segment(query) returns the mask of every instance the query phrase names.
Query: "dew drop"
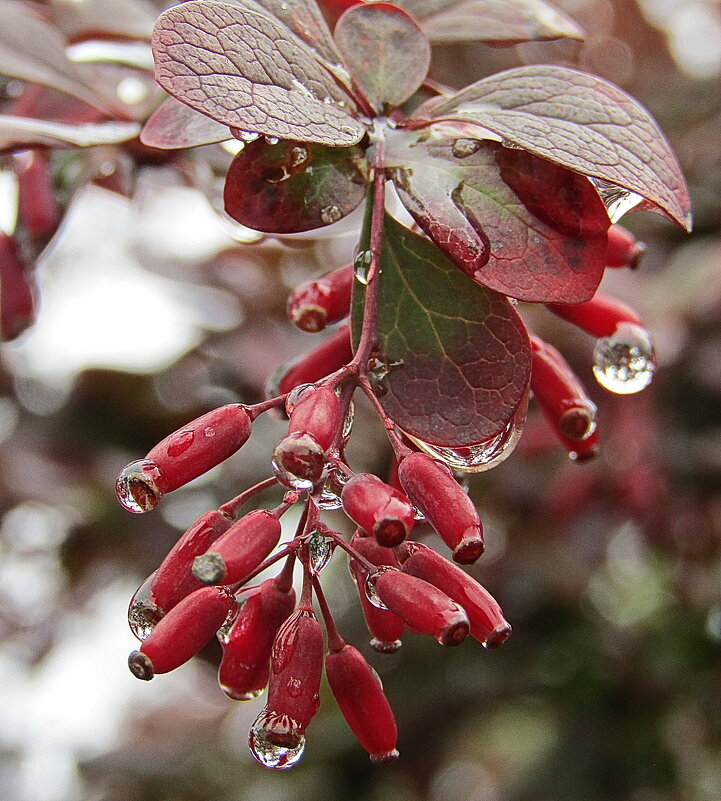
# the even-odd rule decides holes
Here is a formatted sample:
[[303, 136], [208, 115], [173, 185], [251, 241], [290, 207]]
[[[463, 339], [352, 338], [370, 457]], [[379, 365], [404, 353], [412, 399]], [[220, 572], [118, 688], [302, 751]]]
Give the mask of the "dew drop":
[[374, 392], [379, 397], [383, 397], [388, 391], [387, 380], [388, 376], [392, 370], [403, 366], [403, 360], [398, 360], [389, 362], [382, 356], [376, 353], [370, 357], [367, 363], [367, 373], [369, 381]]
[[343, 487], [347, 481], [347, 478], [343, 472], [336, 467], [330, 467], [328, 471], [327, 477], [320, 491], [315, 499], [316, 505], [323, 510], [329, 511], [338, 509], [342, 507], [341, 494]]
[[392, 654], [397, 652], [402, 646], [402, 641], [399, 639], [392, 641], [384, 641], [377, 638], [372, 638], [369, 643], [371, 648], [380, 653], [387, 654]]
[[312, 383], [303, 383], [305, 384], [300, 384], [295, 387], [289, 392], [285, 402], [285, 407], [286, 413], [289, 417], [291, 415], [302, 396], [306, 391], [314, 386]]
[[338, 221], [344, 216], [342, 211], [337, 205], [331, 205], [322, 208], [320, 211], [320, 218], [323, 223], [328, 225]]
[[294, 721], [286, 716], [275, 715], [263, 710], [256, 720], [251, 728], [249, 736], [249, 746], [252, 754], [261, 765], [271, 769], [287, 769], [293, 767], [302, 757], [305, 746], [305, 736], [299, 732], [300, 726]]
[[266, 135], [263, 138], [266, 143], [267, 144], [272, 146], [278, 144], [280, 140], [278, 137]]
[[589, 177], [590, 182], [594, 185], [606, 209], [608, 216], [612, 223], [617, 223], [625, 214], [638, 206], [643, 200], [642, 196], [617, 185], [599, 178]]
[[451, 470], [463, 473], [478, 473], [494, 468], [505, 460], [511, 454], [521, 437], [526, 419], [528, 403], [527, 394], [513, 418], [499, 435], [483, 442], [469, 445], [464, 447], [444, 447], [428, 443], [416, 437], [406, 434], [422, 451], [447, 465]]
[[454, 141], [452, 145], [452, 154], [457, 158], [462, 159], [474, 154], [483, 146], [483, 142], [475, 139], [459, 138]]
[[215, 436], [215, 428], [212, 426], [206, 426], [203, 431], [203, 435], [207, 438], [211, 438]]
[[372, 261], [372, 253], [368, 250], [363, 250], [357, 254], [354, 260], [354, 269], [355, 277], [362, 285], [367, 285], [370, 268]]
[[323, 568], [329, 563], [333, 553], [334, 547], [334, 543], [318, 531], [314, 531], [310, 535], [307, 546], [309, 559], [309, 565], [312, 575], [318, 575]]
[[221, 644], [228, 644], [230, 632], [239, 615], [243, 604], [235, 600], [231, 607], [225, 620], [222, 625], [218, 630], [216, 634], [217, 638]]
[[248, 143], [252, 142], [258, 139], [261, 135], [257, 132], [240, 130], [233, 130], [234, 135], [243, 142]]
[[292, 166], [299, 166], [307, 161], [308, 157], [308, 151], [306, 147], [299, 145], [291, 147], [290, 153]]
[[184, 429], [175, 433], [169, 438], [167, 446], [167, 454], [171, 457], [179, 457], [190, 448], [194, 441], [195, 433], [195, 429]]
[[593, 355], [593, 372], [598, 383], [606, 389], [617, 394], [633, 394], [646, 388], [652, 380], [656, 364], [654, 349], [650, 336], [644, 328], [632, 323], [620, 323], [612, 336], [597, 340]]
[[138, 460], [127, 465], [118, 476], [116, 483], [116, 496], [121, 505], [127, 510], [134, 513], [142, 513], [150, 511], [156, 507], [164, 494], [158, 486], [158, 482], [161, 478], [161, 472], [155, 463], [150, 460]]
[[150, 587], [157, 571], [147, 578], [134, 594], [130, 602], [128, 610], [128, 623], [132, 633], [138, 640], [143, 641], [149, 636], [155, 626], [165, 613], [162, 609], [150, 601]]
[[303, 688], [303, 684], [301, 680], [297, 677], [292, 677], [287, 680], [286, 686], [286, 690], [288, 695], [292, 698], [298, 698], [302, 693]]
[[323, 450], [313, 437], [308, 434], [296, 432], [285, 436], [275, 448], [271, 464], [274, 472], [280, 483], [289, 488], [303, 491], [310, 490], [324, 479], [327, 467]]
[[365, 580], [365, 593], [368, 600], [374, 607], [381, 609], [388, 609], [378, 595], [376, 587], [376, 583], [379, 576], [383, 573], [397, 569], [388, 565], [381, 565], [375, 572], [368, 574]]
[[349, 403], [342, 429], [342, 445], [347, 445], [351, 435], [354, 418], [354, 404], [352, 400]]

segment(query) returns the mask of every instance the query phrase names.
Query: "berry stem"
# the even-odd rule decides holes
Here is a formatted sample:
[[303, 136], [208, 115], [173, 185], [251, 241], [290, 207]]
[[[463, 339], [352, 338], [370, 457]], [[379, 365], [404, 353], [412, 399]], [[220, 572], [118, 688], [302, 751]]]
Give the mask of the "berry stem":
[[332, 530], [323, 525], [323, 533], [333, 539], [337, 545], [347, 552], [351, 558], [357, 562], [367, 573], [371, 574], [377, 571], [377, 566], [372, 563], [349, 544], [339, 533]]
[[373, 390], [370, 382], [365, 375], [358, 376], [358, 383], [363, 392], [367, 396], [385, 427], [387, 436], [395, 454], [396, 458], [399, 462], [412, 451], [401, 440], [395, 432], [395, 425], [385, 412]]
[[261, 491], [274, 485], [278, 482], [274, 475], [262, 481], [247, 489], [232, 499], [220, 506], [218, 511], [234, 520], [240, 509], [248, 500]]
[[332, 616], [318, 577], [313, 577], [313, 584], [315, 593], [322, 616], [326, 627], [328, 650], [333, 653], [340, 651], [346, 645], [345, 641], [338, 631]]

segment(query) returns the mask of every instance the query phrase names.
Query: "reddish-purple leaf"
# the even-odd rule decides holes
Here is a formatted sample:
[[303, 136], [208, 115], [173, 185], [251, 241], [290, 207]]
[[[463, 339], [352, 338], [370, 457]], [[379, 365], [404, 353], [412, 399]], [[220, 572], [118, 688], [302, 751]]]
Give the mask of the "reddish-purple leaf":
[[148, 119], [140, 135], [141, 141], [147, 146], [162, 149], [186, 148], [215, 143], [232, 138], [229, 127], [198, 112], [170, 96], [164, 101]]
[[85, 79], [82, 72], [66, 55], [65, 42], [57, 30], [38, 16], [28, 4], [0, 0], [0, 73], [58, 89], [74, 96], [102, 111], [115, 115], [114, 104], [97, 92]]
[[451, 139], [435, 136], [427, 130], [413, 134], [398, 132], [388, 139], [387, 165], [401, 200], [426, 233], [460, 269], [483, 286], [524, 301], [574, 303], [592, 298], [605, 268], [609, 220], [602, 201], [587, 178], [524, 151], [508, 149], [494, 142], [463, 138]]
[[261, 139], [250, 143], [234, 158], [227, 175], [224, 194], [226, 210], [230, 216], [249, 228], [270, 233], [295, 233], [314, 229], [337, 222], [356, 208], [365, 196], [367, 180], [367, 165], [361, 147], [331, 148], [301, 142], [283, 141], [271, 145]]
[[75, 42], [87, 39], [113, 38], [149, 40], [157, 13], [151, 5], [141, 0], [84, 0], [80, 2], [61, 2], [52, 2], [52, 10], [58, 26], [71, 41]]
[[375, 110], [380, 112], [385, 108], [392, 108], [401, 104], [413, 94], [425, 79], [430, 63], [430, 46], [420, 27], [408, 13], [394, 5], [385, 2], [357, 5], [347, 10], [339, 19], [335, 29], [335, 40], [347, 66], [362, 92]]
[[71, 125], [44, 121], [36, 119], [5, 116], [0, 115], [0, 150], [45, 146], [50, 147], [89, 147], [97, 145], [121, 143], [137, 136], [140, 130], [140, 125], [136, 123], [110, 122], [106, 123]]
[[[530, 346], [526, 328], [508, 299], [473, 282], [452, 265], [432, 242], [408, 230], [386, 215], [379, 286], [376, 334], [378, 343], [377, 361], [385, 366], [376, 387], [382, 407], [403, 430], [426, 443], [451, 447], [463, 447], [490, 439], [504, 430], [514, 415], [527, 390], [530, 374]], [[352, 316], [355, 338], [359, 337], [364, 288], [356, 281]]]
[[690, 201], [682, 173], [669, 144], [648, 111], [622, 90], [605, 80], [576, 70], [548, 65], [515, 68], [486, 78], [449, 97], [433, 99], [420, 108], [416, 115], [419, 119], [452, 119], [475, 123], [501, 137], [503, 141], [555, 162], [579, 173], [610, 182], [640, 195], [688, 230], [691, 225]]
[[572, 19], [543, 0], [400, 0], [399, 5], [409, 11], [420, 23], [425, 34], [433, 43], [447, 43], [477, 41], [510, 44], [522, 42], [566, 38], [583, 39], [583, 31]]
[[365, 127], [352, 116], [353, 103], [309, 47], [287, 28], [272, 17], [248, 8], [209, 1], [192, 0], [169, 9], [160, 16], [154, 29], [152, 43], [156, 66], [156, 78], [163, 88], [178, 99], [206, 115], [231, 127], [280, 138], [312, 142], [330, 146], [347, 146], [357, 143], [365, 133]]

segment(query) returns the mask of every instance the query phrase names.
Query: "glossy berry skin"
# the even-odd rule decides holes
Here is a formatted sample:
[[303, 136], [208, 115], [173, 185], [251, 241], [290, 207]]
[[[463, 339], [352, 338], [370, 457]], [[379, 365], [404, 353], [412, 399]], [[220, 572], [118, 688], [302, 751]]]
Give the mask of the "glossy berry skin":
[[159, 472], [158, 484], [162, 492], [169, 492], [186, 484], [216, 466], [235, 453], [250, 438], [252, 422], [245, 408], [239, 404], [229, 404], [208, 412], [166, 437], [147, 454], [146, 459], [156, 465]]
[[387, 569], [378, 573], [373, 579], [376, 591], [381, 601], [401, 618], [406, 625], [418, 632], [432, 635], [441, 645], [452, 646], [459, 645], [469, 633], [469, 620], [463, 608], [435, 586], [426, 581], [395, 569]]
[[577, 304], [549, 304], [548, 308], [559, 317], [577, 326], [590, 335], [600, 338], [612, 336], [620, 323], [632, 323], [642, 327], [642, 323], [636, 312], [624, 303], [604, 293], [597, 292], [591, 300]]
[[311, 435], [325, 453], [332, 445], [340, 426], [340, 403], [338, 397], [332, 389], [324, 386], [311, 386], [304, 389], [294, 406], [290, 414], [288, 429], [289, 434]]
[[315, 382], [334, 372], [350, 361], [353, 357], [350, 334], [348, 326], [343, 325], [323, 342], [311, 351], [289, 365], [279, 380], [277, 385], [278, 393], [285, 394], [302, 384]]
[[203, 514], [186, 530], [167, 555], [154, 575], [149, 588], [149, 601], [166, 612], [173, 608], [184, 597], [203, 586], [192, 573], [193, 561], [197, 556], [206, 552], [214, 541], [232, 526], [233, 522], [231, 518], [216, 510], [212, 510]]
[[184, 598], [160, 620], [142, 644], [140, 651], [132, 652], [129, 658], [130, 669], [138, 678], [149, 680], [156, 674], [169, 672], [183, 664], [193, 656], [215, 635], [237, 603], [232, 595], [221, 587], [203, 587]]
[[301, 284], [290, 295], [287, 304], [287, 313], [290, 320], [300, 329], [310, 333], [321, 331], [326, 326], [340, 321], [349, 314], [354, 276], [353, 264], [350, 264], [328, 273], [318, 279]]
[[295, 593], [292, 588], [288, 591], [279, 590], [275, 579], [268, 579], [246, 595], [240, 612], [222, 645], [223, 653], [218, 676], [220, 684], [226, 694], [237, 700], [248, 700], [257, 696], [267, 685], [270, 672], [270, 658], [272, 646], [278, 629], [291, 614], [295, 606]]
[[[393, 653], [401, 647], [400, 639], [405, 629], [403, 621], [391, 610], [380, 608], [371, 603], [366, 592], [367, 571], [355, 561], [350, 560], [350, 569], [357, 586], [362, 610], [367, 628], [372, 636], [371, 647], [382, 653]], [[363, 537], [356, 533], [351, 540], [352, 547], [375, 566], [388, 565], [399, 567], [399, 563], [392, 549], [381, 547], [372, 537]]]
[[273, 513], [267, 510], [254, 510], [237, 521], [222, 535], [216, 540], [208, 551], [194, 560], [193, 574], [204, 584], [231, 584], [245, 578], [249, 574], [266, 558], [277, 544], [281, 534], [281, 523]]
[[580, 381], [558, 350], [536, 337], [531, 337], [532, 368], [531, 379], [531, 386], [535, 399], [549, 422], [563, 440], [581, 441], [592, 435], [596, 427], [596, 406], [590, 399]]
[[282, 722], [267, 734], [268, 739], [280, 746], [293, 746], [319, 709], [319, 693], [323, 662], [324, 645], [321, 626], [310, 610], [301, 608], [285, 621], [276, 635], [272, 648], [271, 659], [271, 673], [268, 689], [266, 713]]
[[361, 745], [370, 755], [371, 760], [375, 763], [389, 762], [399, 757], [396, 749], [397, 735], [396, 722], [389, 703], [383, 691], [380, 679], [359, 651], [346, 643], [339, 651], [327, 653], [325, 662], [326, 676], [334, 697], [345, 719]]
[[511, 627], [505, 619], [499, 605], [486, 589], [461, 569], [425, 545], [415, 542], [407, 542], [402, 547], [406, 557], [402, 564], [403, 572], [415, 576], [432, 584], [462, 606], [468, 616], [470, 627], [470, 635], [487, 647], [496, 647], [502, 644], [511, 633]]
[[415, 521], [415, 509], [405, 495], [387, 484], [375, 475], [367, 473], [361, 473], [352, 477], [344, 486], [341, 493], [341, 500], [345, 513], [361, 528], [368, 534], [375, 537], [379, 545], [390, 548], [399, 545], [412, 531]]
[[483, 529], [477, 511], [469, 498], [445, 466], [423, 453], [414, 452], [405, 456], [398, 465], [398, 479], [410, 500], [423, 514], [449, 548], [453, 551], [453, 559], [462, 564], [474, 563], [483, 552]]

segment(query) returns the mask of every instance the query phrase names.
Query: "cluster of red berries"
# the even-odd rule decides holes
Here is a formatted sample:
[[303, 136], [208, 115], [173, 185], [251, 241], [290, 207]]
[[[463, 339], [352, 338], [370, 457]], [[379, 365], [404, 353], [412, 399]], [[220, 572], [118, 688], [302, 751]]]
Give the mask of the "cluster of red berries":
[[[459, 645], [469, 634], [487, 647], [500, 646], [512, 631], [495, 599], [461, 568], [424, 544], [409, 539], [418, 520], [426, 520], [461, 565], [474, 563], [484, 550], [482, 525], [477, 511], [447, 465], [412, 445], [374, 402], [395, 452], [388, 482], [368, 473], [354, 473], [344, 454], [350, 430], [352, 395], [359, 386], [374, 401], [368, 368], [354, 370], [349, 328], [344, 323], [323, 344], [276, 376], [271, 398], [255, 405], [230, 404], [211, 411], [160, 441], [145, 458], [127, 465], [117, 481], [118, 498], [132, 512], [153, 510], [164, 494], [179, 488], [234, 454], [251, 437], [253, 421], [261, 414], [281, 406], [288, 416], [287, 430], [272, 453], [273, 475], [193, 523], [131, 601], [129, 617], [132, 630], [143, 644], [128, 657], [131, 671], [144, 681], [182, 665], [217, 634], [224, 651], [219, 669], [219, 684], [232, 699], [245, 700], [258, 696], [267, 686], [267, 703], [250, 731], [250, 748], [260, 763], [273, 768], [291, 767], [303, 753], [306, 729], [318, 709], [323, 664], [332, 693], [354, 734], [376, 763], [396, 758], [396, 723], [376, 673], [358, 650], [344, 641], [334, 624], [318, 575], [338, 547], [347, 553], [373, 648], [384, 654], [398, 650], [404, 631], [430, 635], [443, 645]], [[597, 447], [596, 408], [558, 350], [532, 337], [532, 392], [547, 419], [574, 459], [591, 456]], [[305, 331], [318, 331], [347, 317], [351, 300], [353, 269], [350, 265], [297, 288], [288, 300], [288, 316]], [[633, 310], [598, 293], [590, 302], [551, 309], [597, 337], [611, 338], [625, 325], [643, 330]], [[242, 505], [264, 489], [278, 483], [286, 489], [282, 503], [274, 509], [255, 509], [235, 520]], [[629, 264], [638, 248], [631, 236], [614, 226], [609, 249], [610, 264]], [[357, 528], [350, 540], [321, 521], [321, 511], [341, 507]], [[281, 544], [281, 517], [296, 504], [304, 506], [294, 538]], [[251, 587], [252, 580], [274, 564], [283, 562], [276, 576]], [[293, 572], [299, 564], [304, 576], [298, 603], [293, 587]], [[637, 372], [627, 363], [614, 366], [635, 379]], [[326, 630], [325, 639], [314, 609], [314, 597]]]

